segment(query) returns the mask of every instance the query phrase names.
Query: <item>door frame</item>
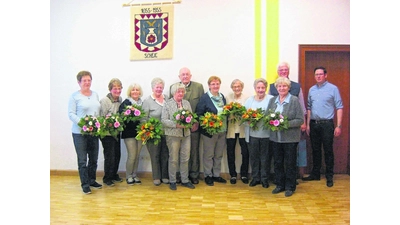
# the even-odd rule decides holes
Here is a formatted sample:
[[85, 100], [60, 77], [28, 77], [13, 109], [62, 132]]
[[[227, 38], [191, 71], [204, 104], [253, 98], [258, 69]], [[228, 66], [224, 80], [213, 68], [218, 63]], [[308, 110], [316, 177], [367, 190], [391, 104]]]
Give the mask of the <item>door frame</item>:
[[[311, 52], [349, 52], [350, 54], [350, 45], [323, 45], [315, 44], [309, 45], [311, 44], [307, 44], [303, 45], [299, 45], [299, 73], [298, 80], [299, 78], [299, 83], [303, 83], [306, 82], [302, 79], [305, 77], [306, 73], [306, 53]], [[350, 143], [348, 143], [348, 154], [347, 167], [346, 169], [348, 174], [350, 175]], [[350, 142], [350, 135], [348, 141]], [[306, 95], [305, 98], [307, 97]]]

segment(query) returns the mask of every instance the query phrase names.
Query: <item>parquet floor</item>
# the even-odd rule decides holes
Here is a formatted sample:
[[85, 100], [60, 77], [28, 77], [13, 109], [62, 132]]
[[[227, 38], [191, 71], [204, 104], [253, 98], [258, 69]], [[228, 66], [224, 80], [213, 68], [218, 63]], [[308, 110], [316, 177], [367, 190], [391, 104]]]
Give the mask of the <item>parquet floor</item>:
[[[284, 193], [272, 194], [275, 184], [266, 189], [260, 185], [250, 187], [239, 180], [236, 185], [216, 183], [212, 186], [207, 186], [202, 179], [194, 190], [179, 185], [176, 191], [169, 190], [169, 185], [163, 184], [159, 186], [153, 186], [150, 173], [141, 175], [142, 185], [128, 186], [125, 181], [112, 187], [105, 186], [101, 189], [92, 189], [92, 194], [86, 196], [82, 193], [78, 176], [50, 175], [50, 224], [57, 224], [196, 224], [294, 224], [298, 225], [307, 224], [350, 224], [350, 175], [334, 175], [334, 185], [331, 189], [326, 186], [326, 180], [304, 182], [300, 180], [295, 193], [290, 197], [285, 197]], [[229, 178], [224, 173], [223, 178]], [[98, 177], [97, 181], [101, 181], [101, 177]]]

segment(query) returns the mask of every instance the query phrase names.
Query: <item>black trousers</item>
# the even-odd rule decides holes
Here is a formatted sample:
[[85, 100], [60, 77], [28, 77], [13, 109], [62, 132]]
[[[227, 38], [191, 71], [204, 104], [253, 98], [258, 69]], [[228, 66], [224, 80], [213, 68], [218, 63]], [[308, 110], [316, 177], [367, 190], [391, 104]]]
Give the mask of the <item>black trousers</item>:
[[296, 191], [297, 163], [297, 148], [298, 142], [290, 143], [282, 143], [272, 142], [272, 146], [274, 157], [274, 168], [276, 179], [275, 178], [277, 187], [283, 188], [286, 190]]
[[236, 144], [237, 140], [239, 140], [239, 144], [241, 148], [242, 162], [240, 170], [241, 177], [248, 177], [249, 159], [249, 152], [247, 144], [245, 140], [245, 138], [239, 138], [239, 133], [235, 133], [235, 138], [227, 138], [227, 157], [228, 163], [229, 173], [231, 177], [237, 177], [236, 167], [235, 163], [236, 157], [235, 158]]
[[322, 151], [323, 148], [324, 152], [326, 170], [325, 175], [327, 179], [332, 179], [334, 174], [333, 169], [334, 171], [334, 154], [333, 150], [334, 128], [334, 124], [333, 120], [329, 120], [324, 122], [318, 122], [311, 120], [310, 123], [310, 136], [312, 151], [313, 164], [313, 168], [311, 174], [313, 176], [320, 178], [321, 171]]
[[118, 177], [118, 171], [121, 155], [121, 140], [119, 135], [118, 135], [116, 140], [114, 137], [110, 136], [105, 136], [104, 138], [100, 138], [103, 146], [104, 162], [104, 173], [103, 182], [112, 181], [113, 179]]

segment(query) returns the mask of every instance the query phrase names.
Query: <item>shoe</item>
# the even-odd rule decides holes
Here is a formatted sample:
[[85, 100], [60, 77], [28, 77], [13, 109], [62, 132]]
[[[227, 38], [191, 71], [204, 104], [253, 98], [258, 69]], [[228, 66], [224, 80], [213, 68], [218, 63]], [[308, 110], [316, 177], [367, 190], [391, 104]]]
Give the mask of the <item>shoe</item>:
[[176, 183], [170, 183], [169, 185], [171, 190], [177, 190]]
[[312, 175], [311, 175], [307, 177], [303, 177], [302, 179], [303, 181], [307, 181], [320, 180], [320, 178], [318, 177], [316, 177]]
[[161, 183], [162, 182], [158, 179], [154, 180], [153, 179], [153, 183], [155, 186], [159, 186]]
[[262, 181], [261, 183], [263, 188], [268, 188], [269, 186], [269, 185], [268, 181]]
[[331, 179], [327, 180], [327, 184], [326, 182], [327, 187], [332, 187], [333, 185], [333, 181], [334, 180]]
[[272, 192], [272, 194], [275, 194], [285, 191], [285, 189], [281, 187], [276, 187]]
[[103, 186], [95, 181], [94, 183], [90, 184], [90, 186], [97, 189], [101, 189], [102, 187]]
[[130, 185], [134, 185], [135, 181], [131, 176], [130, 178], [126, 179], [127, 184]]
[[123, 181], [118, 175], [112, 179], [112, 182], [119, 183]]
[[221, 177], [213, 177], [213, 179], [215, 182], [222, 183], [227, 183], [227, 181]]
[[199, 180], [196, 178], [190, 178], [191, 183], [194, 184], [199, 184]]
[[195, 186], [190, 182], [186, 182], [188, 183], [182, 183], [181, 185], [191, 189], [195, 189]]
[[293, 191], [289, 190], [286, 190], [285, 193], [285, 197], [289, 197], [293, 195]]
[[91, 194], [91, 190], [90, 187], [83, 187], [83, 193], [86, 194]]
[[176, 183], [179, 184], [181, 183], [181, 177], [176, 177]]
[[137, 177], [135, 177], [134, 180], [135, 184], [142, 184], [141, 180]]
[[209, 176], [208, 175], [205, 179], [205, 183], [209, 186], [214, 186], [214, 184], [213, 177]]
[[230, 180], [231, 185], [232, 184], [236, 184], [237, 180], [237, 178], [235, 177], [231, 177]]
[[112, 187], [110, 186], [114, 186], [116, 185], [112, 182], [114, 181], [106, 181], [104, 182], [106, 185]]
[[248, 178], [246, 177], [241, 177], [241, 179], [244, 184], [248, 184], [249, 182]]
[[169, 184], [169, 179], [163, 178], [162, 181], [162, 183], [167, 184]]
[[252, 180], [249, 185], [251, 187], [255, 186], [259, 184], [261, 184], [261, 182], [257, 180], [253, 179]]

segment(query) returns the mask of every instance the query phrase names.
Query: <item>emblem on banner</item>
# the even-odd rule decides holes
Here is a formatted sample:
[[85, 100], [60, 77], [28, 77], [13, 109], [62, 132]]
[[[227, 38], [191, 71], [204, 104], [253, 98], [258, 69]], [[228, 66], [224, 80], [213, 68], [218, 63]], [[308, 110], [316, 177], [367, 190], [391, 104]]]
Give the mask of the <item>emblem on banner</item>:
[[135, 22], [134, 20], [135, 28], [135, 45], [138, 50], [144, 52], [156, 52], [161, 50], [165, 48], [168, 44], [168, 22], [169, 16], [168, 18], [168, 13], [155, 13], [153, 14], [139, 14], [135, 15]]

